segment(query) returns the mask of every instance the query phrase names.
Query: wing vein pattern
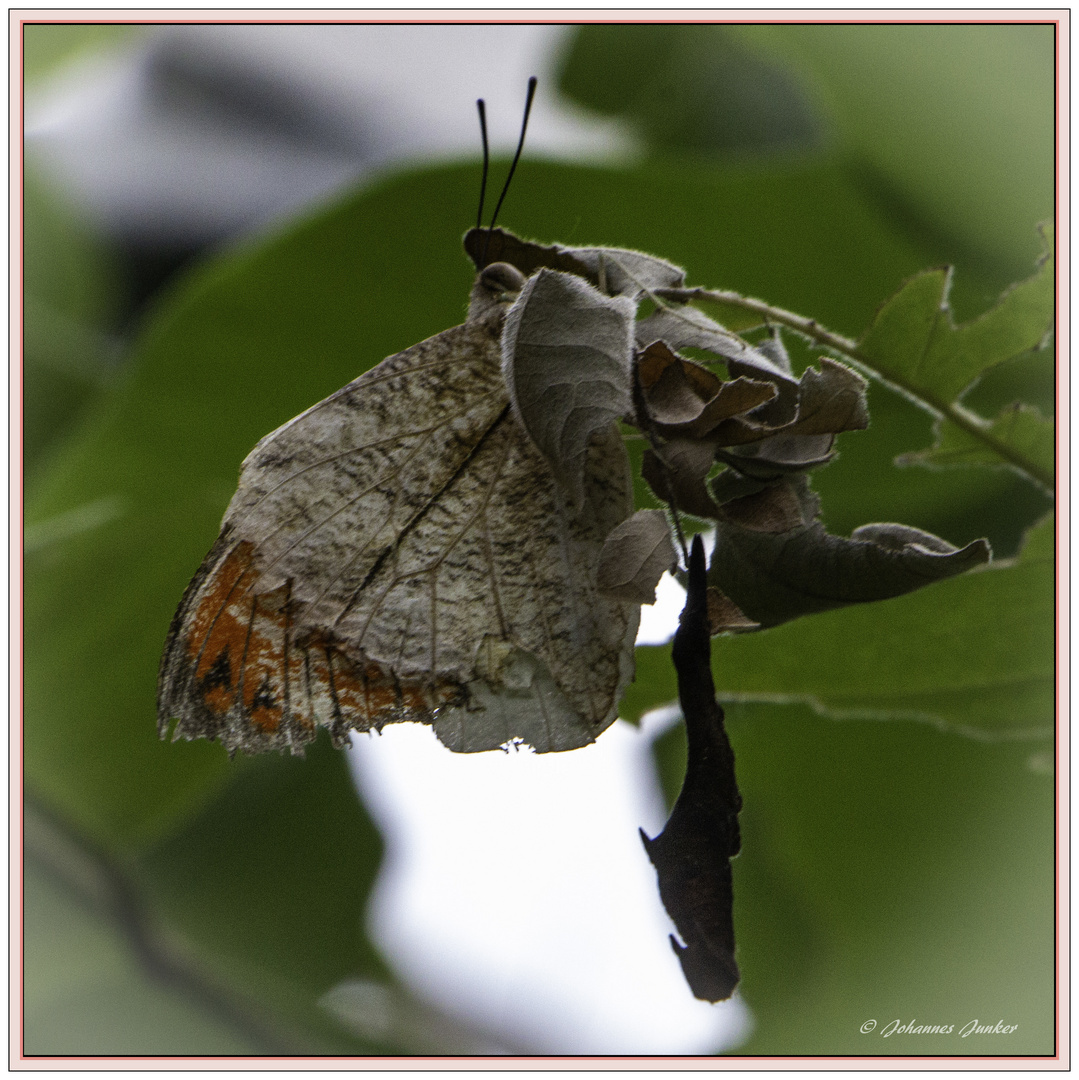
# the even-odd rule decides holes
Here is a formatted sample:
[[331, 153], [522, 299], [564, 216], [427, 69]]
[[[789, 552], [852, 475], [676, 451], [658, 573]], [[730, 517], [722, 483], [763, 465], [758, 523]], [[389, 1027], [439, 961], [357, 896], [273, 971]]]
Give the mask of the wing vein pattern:
[[174, 738], [215, 737], [231, 750], [301, 749], [323, 725], [339, 743], [352, 731], [404, 720], [428, 721], [450, 749], [475, 752], [523, 740], [541, 751], [568, 749], [591, 741], [614, 719], [621, 693], [632, 676], [632, 650], [640, 607], [597, 590], [598, 555], [607, 534], [633, 511], [626, 453], [615, 425], [594, 435], [588, 448], [583, 508], [570, 502], [510, 409], [502, 374], [498, 327], [472, 321], [398, 353], [263, 439], [246, 459], [218, 541], [187, 590], [170, 631], [160, 675], [159, 725], [178, 717]]

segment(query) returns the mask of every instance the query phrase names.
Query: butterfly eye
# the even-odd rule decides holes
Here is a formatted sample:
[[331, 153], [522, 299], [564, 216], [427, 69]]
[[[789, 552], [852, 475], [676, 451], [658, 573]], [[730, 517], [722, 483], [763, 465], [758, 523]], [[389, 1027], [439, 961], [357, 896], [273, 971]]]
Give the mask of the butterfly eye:
[[502, 262], [496, 262], [485, 267], [479, 275], [479, 279], [484, 288], [495, 294], [518, 293], [524, 286], [527, 279], [522, 273], [510, 264]]

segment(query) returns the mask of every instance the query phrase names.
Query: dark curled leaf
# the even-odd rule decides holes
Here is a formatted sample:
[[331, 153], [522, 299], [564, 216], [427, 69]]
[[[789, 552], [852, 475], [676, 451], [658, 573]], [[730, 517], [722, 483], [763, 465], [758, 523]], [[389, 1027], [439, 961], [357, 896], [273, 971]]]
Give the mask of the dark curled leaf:
[[792, 386], [796, 383], [789, 366], [768, 353], [754, 347], [692, 307], [660, 308], [637, 324], [637, 340], [642, 345], [661, 339], [673, 349], [698, 348], [712, 353], [726, 361], [738, 363], [739, 370], [730, 369], [732, 375], [743, 375], [753, 378], [764, 378]]
[[729, 464], [746, 476], [767, 481], [792, 473], [799, 473], [825, 464], [833, 458], [834, 436], [829, 434], [802, 436], [783, 433], [741, 447], [737, 450], [716, 449], [716, 458]]
[[723, 632], [742, 632], [759, 629], [759, 624], [747, 618], [743, 612], [732, 601], [713, 586], [707, 588], [707, 609], [710, 632], [713, 636]]
[[[854, 371], [826, 357], [820, 357], [820, 371], [810, 367], [804, 372], [798, 386], [796, 418], [757, 442], [741, 441], [737, 449], [720, 451], [716, 455], [746, 475], [765, 480], [819, 466], [832, 459], [834, 435], [839, 432], [867, 428], [869, 419], [866, 398], [866, 381]], [[765, 416], [773, 404], [767, 404], [755, 412], [755, 419]], [[727, 440], [727, 446], [735, 446], [735, 440]]]
[[719, 507], [709, 494], [705, 481], [714, 460], [711, 444], [687, 440], [672, 440], [665, 443], [660, 450], [647, 449], [642, 459], [642, 475], [658, 498], [684, 512], [701, 518], [710, 519], [719, 514]]
[[[709, 437], [709, 441], [724, 440], [730, 426], [723, 423], [755, 409], [777, 396], [773, 383], [741, 378], [724, 382], [705, 367], [677, 355], [663, 341], [656, 341], [639, 353], [637, 374], [648, 417], [659, 431], [668, 435], [680, 435], [694, 438]], [[750, 422], [741, 420], [739, 433], [733, 435], [733, 441], [742, 442], [761, 438], [762, 428]], [[711, 434], [722, 424], [722, 433]]]
[[770, 484], [761, 491], [732, 499], [724, 503], [720, 512], [724, 521], [745, 530], [768, 533], [783, 533], [805, 525], [802, 506], [789, 485], [783, 484]]
[[695, 997], [712, 1002], [729, 999], [741, 977], [734, 957], [733, 898], [730, 859], [740, 851], [738, 816], [742, 803], [736, 784], [733, 753], [724, 728], [722, 709], [716, 701], [710, 665], [711, 651], [704, 549], [699, 535], [694, 538], [690, 560], [688, 594], [672, 650], [688, 739], [687, 771], [681, 792], [664, 830], [652, 840], [641, 830], [642, 841], [657, 873], [661, 898], [685, 943], [670, 939]]
[[[777, 482], [774, 488], [736, 497], [740, 487], [753, 482], [715, 484], [714, 492], [731, 496], [723, 503], [709, 575], [710, 582], [730, 597], [749, 617], [767, 628], [804, 615], [853, 604], [892, 598], [989, 562], [990, 550], [986, 540], [977, 540], [960, 549], [931, 534], [902, 525], [878, 524], [862, 526], [848, 539], [828, 534], [817, 518], [819, 502], [802, 475]], [[795, 503], [803, 523], [781, 533], [773, 530], [770, 519], [794, 518]]]

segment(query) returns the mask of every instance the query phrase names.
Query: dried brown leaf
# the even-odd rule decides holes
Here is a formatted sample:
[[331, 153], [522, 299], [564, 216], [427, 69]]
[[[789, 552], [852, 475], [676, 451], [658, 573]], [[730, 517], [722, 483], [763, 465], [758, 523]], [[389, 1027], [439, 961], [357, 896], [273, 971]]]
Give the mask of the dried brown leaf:
[[665, 435], [708, 439], [715, 444], [721, 437], [713, 434], [721, 424], [724, 432], [747, 434], [735, 441], [762, 438], [762, 428], [742, 416], [773, 398], [776, 393], [774, 384], [743, 378], [725, 382], [701, 365], [675, 354], [666, 343], [657, 340], [638, 354], [638, 378], [649, 422]]
[[642, 604], [654, 604], [656, 599], [655, 588], [662, 574], [676, 564], [677, 558], [666, 517], [661, 510], [639, 510], [631, 517], [613, 529], [606, 539], [600, 557], [597, 579], [597, 585], [600, 590], [622, 599]]
[[709, 586], [706, 593], [707, 611], [710, 633], [714, 636], [723, 632], [742, 632], [759, 629], [759, 624], [750, 619], [727, 597], [717, 587]]
[[661, 447], [645, 450], [642, 462], [642, 475], [657, 497], [684, 512], [703, 518], [711, 518], [719, 514], [719, 508], [709, 494], [705, 481], [714, 461], [712, 445], [704, 442], [678, 439], [664, 442]]
[[806, 525], [802, 506], [788, 484], [771, 484], [758, 492], [731, 499], [721, 505], [723, 520], [740, 528], [754, 532], [781, 533]]
[[765, 353], [724, 328], [693, 307], [679, 307], [659, 308], [637, 324], [637, 339], [641, 346], [656, 340], [663, 340], [673, 349], [698, 348], [712, 353], [729, 363], [734, 362], [740, 365], [739, 369], [730, 368], [731, 374], [795, 385], [797, 381], [786, 367]]

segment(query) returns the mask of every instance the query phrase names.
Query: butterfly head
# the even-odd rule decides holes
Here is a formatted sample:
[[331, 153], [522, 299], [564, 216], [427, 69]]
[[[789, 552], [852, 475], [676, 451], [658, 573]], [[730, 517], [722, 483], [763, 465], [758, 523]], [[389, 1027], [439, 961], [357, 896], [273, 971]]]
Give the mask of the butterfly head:
[[506, 312], [518, 297], [527, 280], [523, 273], [511, 264], [504, 262], [493, 262], [478, 272], [470, 295], [469, 322], [492, 321], [500, 324]]

